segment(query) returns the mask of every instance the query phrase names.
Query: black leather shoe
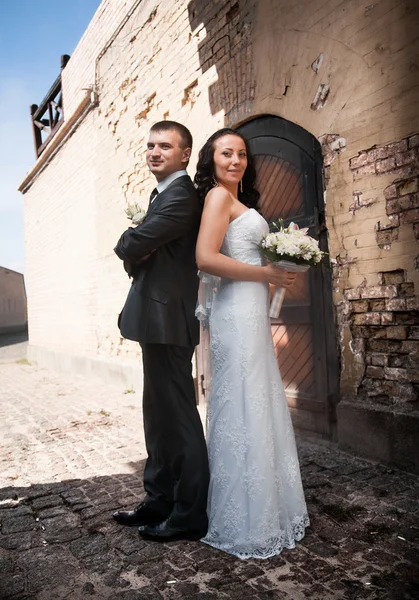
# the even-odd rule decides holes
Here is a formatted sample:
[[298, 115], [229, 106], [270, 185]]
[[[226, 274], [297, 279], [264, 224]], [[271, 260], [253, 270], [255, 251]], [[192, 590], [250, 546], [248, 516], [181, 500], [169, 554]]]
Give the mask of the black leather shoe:
[[139, 533], [143, 539], [161, 542], [166, 542], [180, 540], [190, 540], [195, 541], [200, 539], [205, 536], [206, 532], [204, 531], [181, 530], [171, 526], [169, 520], [167, 520], [157, 525], [145, 525], [138, 528]]
[[112, 514], [113, 517], [118, 523], [129, 526], [148, 526], [157, 525], [167, 519], [167, 515], [160, 513], [144, 503], [141, 503], [136, 509], [129, 511], [120, 510]]

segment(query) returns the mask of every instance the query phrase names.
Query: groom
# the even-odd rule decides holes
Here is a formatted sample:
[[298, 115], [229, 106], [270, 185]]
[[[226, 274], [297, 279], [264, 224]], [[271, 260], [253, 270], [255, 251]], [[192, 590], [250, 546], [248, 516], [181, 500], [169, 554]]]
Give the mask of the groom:
[[118, 511], [112, 515], [117, 522], [128, 525], [139, 525], [139, 534], [145, 538], [160, 541], [168, 541], [178, 539], [199, 539], [206, 534], [208, 524], [206, 510], [209, 477], [207, 452], [202, 426], [196, 406], [191, 360], [195, 347], [199, 340], [199, 324], [194, 314], [197, 298], [198, 280], [195, 259], [195, 248], [202, 210], [193, 184], [186, 171], [192, 149], [192, 135], [186, 127], [174, 121], [161, 121], [151, 127], [146, 154], [147, 164], [157, 181], [145, 220], [139, 226], [127, 228], [114, 249], [133, 281], [118, 323], [122, 336], [141, 343], [144, 378], [143, 401], [144, 430], [148, 456], [144, 473], [144, 486], [146, 493], [144, 500], [132, 511]]

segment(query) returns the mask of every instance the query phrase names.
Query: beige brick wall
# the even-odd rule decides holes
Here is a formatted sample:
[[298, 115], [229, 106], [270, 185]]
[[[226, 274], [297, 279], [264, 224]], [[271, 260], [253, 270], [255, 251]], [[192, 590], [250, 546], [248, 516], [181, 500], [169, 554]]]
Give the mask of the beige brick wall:
[[[85, 92], [81, 89], [97, 82], [98, 107], [90, 113], [25, 195], [27, 239], [30, 340], [34, 344], [87, 356], [138, 357], [138, 345], [121, 340], [115, 321], [130, 284], [112, 248], [128, 223], [122, 211], [130, 200], [146, 199], [153, 184], [143, 158], [149, 125], [165, 117], [183, 122], [193, 131], [195, 142], [190, 171], [193, 175], [198, 149], [211, 132], [224, 125], [234, 125], [261, 114], [275, 114], [297, 123], [321, 140], [342, 138], [342, 150], [328, 154], [327, 221], [332, 259], [336, 259], [334, 296], [337, 307], [344, 299], [344, 290], [379, 284], [379, 271], [405, 269], [408, 281], [419, 284], [414, 261], [417, 251], [413, 212], [411, 222], [401, 221], [397, 237], [389, 244], [378, 243], [377, 230], [390, 224], [384, 191], [401, 175], [394, 170], [379, 172], [380, 167], [358, 172], [350, 161], [375, 145], [383, 147], [419, 132], [417, 104], [417, 51], [418, 5], [412, 0], [384, 0], [368, 6], [359, 0], [346, 3], [336, 0], [303, 0], [297, 4], [285, 0], [169, 1], [145, 0], [141, 2], [103, 1], [63, 73], [65, 118], [72, 116]], [[345, 345], [344, 376], [351, 382], [357, 380], [352, 374], [349, 324], [345, 322], [337, 332]], [[417, 149], [410, 169], [417, 171]], [[323, 89], [324, 102], [315, 97]]]
[[62, 76], [63, 86], [65, 90], [64, 106], [65, 118], [67, 119], [72, 115], [84, 94], [83, 88], [88, 88], [95, 84], [96, 68], [96, 60], [111, 39], [114, 32], [124, 20], [129, 12], [138, 2], [133, 0], [103, 0], [75, 50]]
[[[360, 152], [373, 146], [396, 142], [419, 131], [417, 59], [418, 52], [417, 31], [419, 24], [419, 8], [416, 2], [388, 0], [369, 5], [358, 0], [345, 4], [332, 0], [325, 2], [319, 0], [290, 3], [284, 0], [274, 1], [264, 0], [259, 3], [255, 68], [257, 74], [255, 112], [273, 112], [302, 126], [318, 138], [326, 134], [337, 134], [346, 140], [346, 151], [339, 154], [331, 165], [330, 181], [327, 190], [327, 225], [329, 230], [331, 255], [353, 261], [351, 266], [337, 282], [335, 301], [339, 301], [343, 289], [362, 284], [375, 285], [384, 261], [388, 270], [400, 268], [407, 269], [409, 277], [418, 284], [419, 276], [414, 267], [417, 245], [412, 226], [407, 224], [401, 228], [399, 240], [393, 244], [390, 251], [378, 247], [375, 236], [376, 223], [388, 222], [384, 189], [400, 175], [396, 173], [357, 173], [350, 169], [349, 160]], [[319, 85], [330, 85], [330, 90], [325, 105], [315, 111], [311, 108]], [[360, 192], [371, 204], [353, 212], [354, 192]], [[317, 72], [310, 66], [320, 55], [322, 62]], [[287, 94], [282, 95], [287, 84]]]
[[55, 350], [85, 355], [95, 353], [96, 344], [97, 300], [97, 273], [95, 180], [98, 175], [96, 159], [96, 138], [93, 113], [89, 113], [76, 135], [72, 136], [46, 169], [34, 182], [29, 192], [25, 194], [25, 216], [29, 329], [30, 343], [42, 346]]
[[[419, 125], [418, 97], [419, 93], [417, 32], [419, 25], [419, 4], [411, 1], [382, 0], [376, 3], [313, 0], [293, 3], [282, 0], [263, 0], [258, 3], [257, 24], [254, 36], [254, 71], [256, 75], [255, 114], [272, 113], [299, 124], [324, 143], [327, 186], [325, 198], [330, 255], [334, 264], [334, 302], [337, 309], [337, 334], [341, 347], [341, 391], [348, 396], [360, 395], [362, 389], [372, 401], [379, 396], [386, 404], [418, 399], [417, 379], [412, 375], [418, 368], [419, 347], [415, 325], [419, 278], [418, 238], [419, 198], [416, 192], [419, 163], [417, 144]], [[382, 306], [379, 311], [374, 308], [374, 299], [368, 300], [363, 312], [374, 315], [381, 324], [362, 328], [357, 325], [356, 305], [347, 297], [354, 291], [354, 300], [382, 283], [389, 272], [403, 274], [394, 292], [406, 311], [388, 312], [385, 295], [380, 300]], [[391, 379], [395, 374], [383, 370], [381, 391], [371, 383], [371, 367], [379, 348], [384, 364], [401, 365], [407, 370], [399, 373], [402, 383], [397, 390]], [[327, 94], [324, 104], [318, 101], [317, 94], [322, 88]], [[394, 325], [407, 324], [406, 330], [393, 330]], [[404, 298], [406, 292], [403, 286], [409, 286], [409, 305]], [[330, 144], [333, 140], [339, 149], [330, 151]], [[389, 339], [397, 333], [401, 338], [396, 341]]]

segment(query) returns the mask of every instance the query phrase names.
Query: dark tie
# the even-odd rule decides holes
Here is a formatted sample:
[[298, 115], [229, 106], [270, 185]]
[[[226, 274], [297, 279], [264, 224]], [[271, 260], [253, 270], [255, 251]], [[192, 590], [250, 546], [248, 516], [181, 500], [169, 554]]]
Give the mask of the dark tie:
[[149, 201], [149, 206], [150, 206], [155, 198], [158, 194], [158, 190], [155, 187], [151, 193]]

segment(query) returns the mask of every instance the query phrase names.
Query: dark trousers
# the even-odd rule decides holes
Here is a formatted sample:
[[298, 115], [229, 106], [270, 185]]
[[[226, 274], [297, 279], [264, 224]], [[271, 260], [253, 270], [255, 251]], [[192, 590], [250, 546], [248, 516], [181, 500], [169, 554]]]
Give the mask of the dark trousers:
[[159, 344], [142, 344], [144, 380], [143, 401], [143, 412], [146, 446], [148, 454], [144, 474], [144, 486], [146, 493], [146, 503], [170, 518], [171, 525], [179, 528], [206, 532], [208, 522], [206, 513], [209, 476], [207, 449], [200, 417], [197, 411], [191, 361], [194, 348]]

